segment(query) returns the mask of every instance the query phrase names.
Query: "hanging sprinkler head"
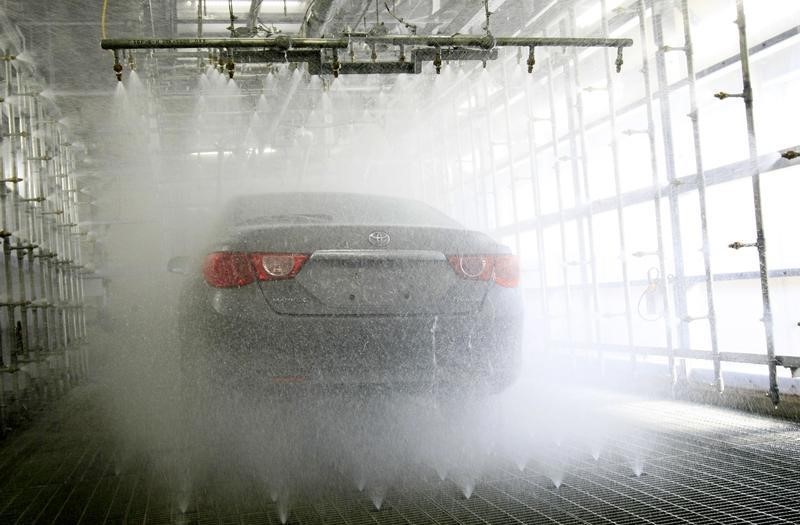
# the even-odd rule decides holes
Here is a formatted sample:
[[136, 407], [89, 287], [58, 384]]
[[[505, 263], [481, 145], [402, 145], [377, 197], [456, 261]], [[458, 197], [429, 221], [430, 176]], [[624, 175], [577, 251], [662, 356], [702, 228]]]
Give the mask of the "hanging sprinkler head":
[[221, 52], [218, 57], [217, 64], [219, 73], [223, 73], [224, 72], [225, 64], [225, 58], [224, 56]]
[[433, 64], [435, 68], [437, 74], [441, 73], [442, 62], [441, 49], [437, 47], [433, 62]]
[[117, 81], [122, 81], [122, 75], [123, 67], [119, 60], [119, 55], [117, 50], [114, 50], [114, 63], [113, 68]]
[[129, 50], [127, 60], [128, 64], [128, 68], [132, 71], [136, 71], [136, 65], [133, 54]]
[[338, 50], [334, 49], [333, 52], [333, 59], [331, 68], [334, 78], [338, 78], [341, 66], [338, 55]]
[[227, 71], [229, 78], [232, 79], [234, 78], [235, 65], [233, 61], [232, 57], [229, 57], [227, 63], [225, 64], [225, 68]]
[[623, 63], [623, 47], [618, 47], [617, 50], [617, 57], [615, 62], [616, 68], [616, 72], [620, 74]]
[[529, 74], [533, 72], [533, 68], [536, 62], [535, 59], [535, 50], [534, 46], [530, 46], [529, 49], [529, 53], [527, 61], [528, 72]]

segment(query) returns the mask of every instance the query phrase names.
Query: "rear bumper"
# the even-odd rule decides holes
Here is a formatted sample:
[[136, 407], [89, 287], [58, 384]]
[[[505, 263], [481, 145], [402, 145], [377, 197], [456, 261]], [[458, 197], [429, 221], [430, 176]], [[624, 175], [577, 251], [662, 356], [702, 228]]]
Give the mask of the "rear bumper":
[[310, 385], [373, 385], [426, 388], [431, 385], [458, 385], [500, 390], [515, 380], [521, 358], [522, 307], [516, 290], [501, 289], [489, 294], [480, 312], [468, 315], [368, 316], [286, 316], [263, 310], [230, 312], [218, 306], [188, 318], [183, 333], [182, 361], [191, 374], [230, 387], [254, 387], [296, 383]]

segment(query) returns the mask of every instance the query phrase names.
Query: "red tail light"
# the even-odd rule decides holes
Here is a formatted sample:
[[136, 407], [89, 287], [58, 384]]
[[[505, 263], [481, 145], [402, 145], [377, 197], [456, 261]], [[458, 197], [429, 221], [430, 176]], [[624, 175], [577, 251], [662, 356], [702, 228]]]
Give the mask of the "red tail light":
[[299, 254], [269, 253], [259, 252], [248, 253], [237, 252], [214, 252], [206, 256], [203, 266], [203, 275], [207, 283], [213, 287], [222, 288], [242, 287], [257, 280], [262, 281], [281, 280], [294, 278], [307, 260], [309, 255]]
[[511, 288], [519, 286], [519, 271], [518, 258], [513, 255], [465, 255], [461, 256], [449, 256], [448, 261], [460, 278], [484, 281], [494, 280], [498, 285]]
[[214, 287], [221, 288], [241, 287], [254, 282], [255, 276], [248, 254], [235, 252], [214, 252], [206, 256], [203, 266], [203, 274], [207, 283]]
[[510, 288], [514, 288], [518, 286], [519, 282], [519, 261], [517, 256], [511, 255], [500, 255], [494, 257], [494, 280], [498, 285]]

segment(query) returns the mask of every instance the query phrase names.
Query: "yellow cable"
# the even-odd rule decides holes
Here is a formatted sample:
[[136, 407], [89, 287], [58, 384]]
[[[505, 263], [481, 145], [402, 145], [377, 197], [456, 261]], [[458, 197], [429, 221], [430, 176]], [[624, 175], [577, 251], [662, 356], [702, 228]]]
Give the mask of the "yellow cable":
[[106, 17], [108, 2], [108, 0], [103, 0], [103, 3], [101, 13], [101, 38], [106, 40]]

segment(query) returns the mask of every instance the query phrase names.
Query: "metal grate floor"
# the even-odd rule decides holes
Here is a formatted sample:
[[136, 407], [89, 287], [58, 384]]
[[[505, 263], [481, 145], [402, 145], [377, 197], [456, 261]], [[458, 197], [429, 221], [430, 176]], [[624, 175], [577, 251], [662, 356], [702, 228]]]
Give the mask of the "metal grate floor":
[[125, 457], [118, 439], [97, 423], [103, 418], [94, 386], [76, 388], [58, 409], [40, 418], [35, 424], [0, 444], [0, 523], [165, 523], [278, 524], [282, 519], [299, 524], [411, 524], [598, 523], [631, 524], [647, 523], [800, 524], [798, 453], [800, 449], [800, 425], [726, 410], [664, 401], [632, 402], [615, 411], [614, 418], [637, 422], [636, 431], [611, 434], [597, 460], [579, 440], [562, 442], [559, 469], [532, 461], [523, 469], [500, 458], [485, 469], [467, 499], [463, 485], [440, 479], [432, 469], [417, 467], [401, 476], [402, 481], [386, 489], [380, 510], [376, 510], [368, 490], [360, 492], [347, 480], [293, 501], [288, 508], [273, 502], [267, 487], [232, 473], [218, 472], [213, 481], [197, 486], [182, 504], [168, 473], [153, 458], [172, 452], [155, 450]]

